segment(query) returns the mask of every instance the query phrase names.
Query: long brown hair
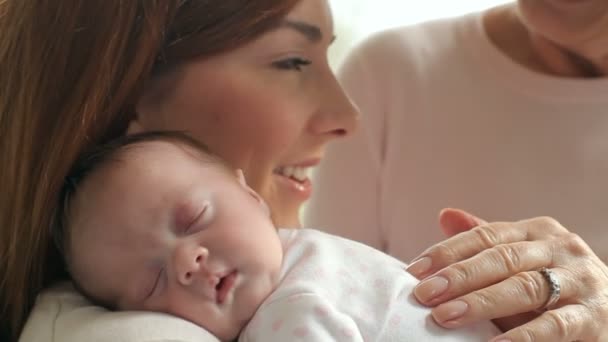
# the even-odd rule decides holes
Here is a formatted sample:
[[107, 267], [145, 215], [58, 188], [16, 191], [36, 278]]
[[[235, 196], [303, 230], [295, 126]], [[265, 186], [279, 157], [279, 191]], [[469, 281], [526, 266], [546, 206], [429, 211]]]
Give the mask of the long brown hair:
[[79, 155], [93, 146], [123, 134], [133, 114], [134, 104], [144, 84], [155, 74], [190, 60], [223, 52], [242, 45], [275, 26], [299, 0], [135, 0], [125, 1], [103, 0], [72, 0], [50, 1], [0, 0], [0, 122], [0, 339], [17, 339], [37, 295], [44, 287], [64, 278], [60, 258], [51, 241], [49, 228], [56, 205], [59, 190], [70, 167]]

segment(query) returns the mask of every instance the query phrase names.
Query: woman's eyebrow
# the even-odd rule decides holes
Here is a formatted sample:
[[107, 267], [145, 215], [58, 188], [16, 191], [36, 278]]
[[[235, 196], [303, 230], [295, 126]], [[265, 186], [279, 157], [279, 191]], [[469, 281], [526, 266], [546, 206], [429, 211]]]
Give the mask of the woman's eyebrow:
[[[299, 21], [288, 20], [284, 20], [280, 23], [279, 28], [284, 27], [290, 28], [303, 35], [312, 43], [316, 43], [322, 40], [323, 36], [321, 29], [317, 26], [305, 22]], [[335, 39], [335, 36], [332, 36], [332, 43]]]

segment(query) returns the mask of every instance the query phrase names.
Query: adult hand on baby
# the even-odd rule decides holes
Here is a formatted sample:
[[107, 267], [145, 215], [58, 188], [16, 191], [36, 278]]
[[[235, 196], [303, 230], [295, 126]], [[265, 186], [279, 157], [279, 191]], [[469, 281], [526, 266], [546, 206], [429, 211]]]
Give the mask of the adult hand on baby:
[[[440, 214], [440, 222], [445, 232], [454, 236], [429, 248], [408, 267], [408, 271], [418, 278], [423, 280], [414, 291], [415, 296], [422, 304], [433, 307], [432, 314], [438, 323], [447, 328], [460, 327], [479, 320], [492, 319], [506, 333], [497, 338], [513, 341], [608, 341], [608, 268], [579, 236], [570, 232], [552, 218], [541, 217], [515, 222], [500, 222], [488, 223], [461, 210], [447, 209]], [[561, 284], [561, 297], [543, 313], [538, 313], [548, 302], [552, 292], [549, 280], [538, 270], [544, 267], [548, 268]]]

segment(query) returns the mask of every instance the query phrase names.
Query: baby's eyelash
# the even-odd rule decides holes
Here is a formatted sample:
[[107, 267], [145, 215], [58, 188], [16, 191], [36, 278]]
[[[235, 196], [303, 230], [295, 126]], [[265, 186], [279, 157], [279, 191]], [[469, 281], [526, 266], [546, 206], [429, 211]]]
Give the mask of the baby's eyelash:
[[192, 228], [198, 224], [200, 224], [200, 222], [199, 222], [205, 214], [208, 208], [208, 207], [207, 203], [198, 214], [192, 221], [188, 226], [183, 233], [185, 235], [187, 235], [192, 232]]
[[302, 71], [303, 67], [312, 64], [312, 61], [304, 58], [298, 57], [292, 57], [294, 58], [289, 58], [275, 62], [272, 64], [276, 67], [283, 70], [289, 70]]
[[156, 290], [159, 285], [160, 280], [163, 273], [164, 269], [160, 269], [154, 281], [154, 283], [149, 293], [147, 294], [146, 299], [151, 297], [156, 291]]

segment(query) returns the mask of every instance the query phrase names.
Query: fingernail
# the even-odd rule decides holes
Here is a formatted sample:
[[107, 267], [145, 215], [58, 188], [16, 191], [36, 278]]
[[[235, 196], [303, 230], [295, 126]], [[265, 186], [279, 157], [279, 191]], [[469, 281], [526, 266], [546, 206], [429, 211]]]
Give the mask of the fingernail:
[[494, 340], [490, 342], [513, 342], [509, 339], [502, 338], [498, 340]]
[[468, 309], [468, 303], [460, 300], [457, 300], [446, 303], [440, 305], [433, 309], [432, 314], [436, 321], [441, 322], [445, 322], [449, 321], [454, 320], [463, 316]]
[[446, 291], [448, 287], [448, 281], [445, 277], [436, 276], [438, 277], [433, 277], [422, 282], [415, 287], [414, 292], [415, 296], [422, 302], [427, 302], [436, 297], [440, 295]]
[[425, 273], [430, 269], [432, 265], [432, 261], [430, 257], [424, 257], [415, 261], [406, 268], [406, 271], [413, 275], [413, 276], [417, 277]]

